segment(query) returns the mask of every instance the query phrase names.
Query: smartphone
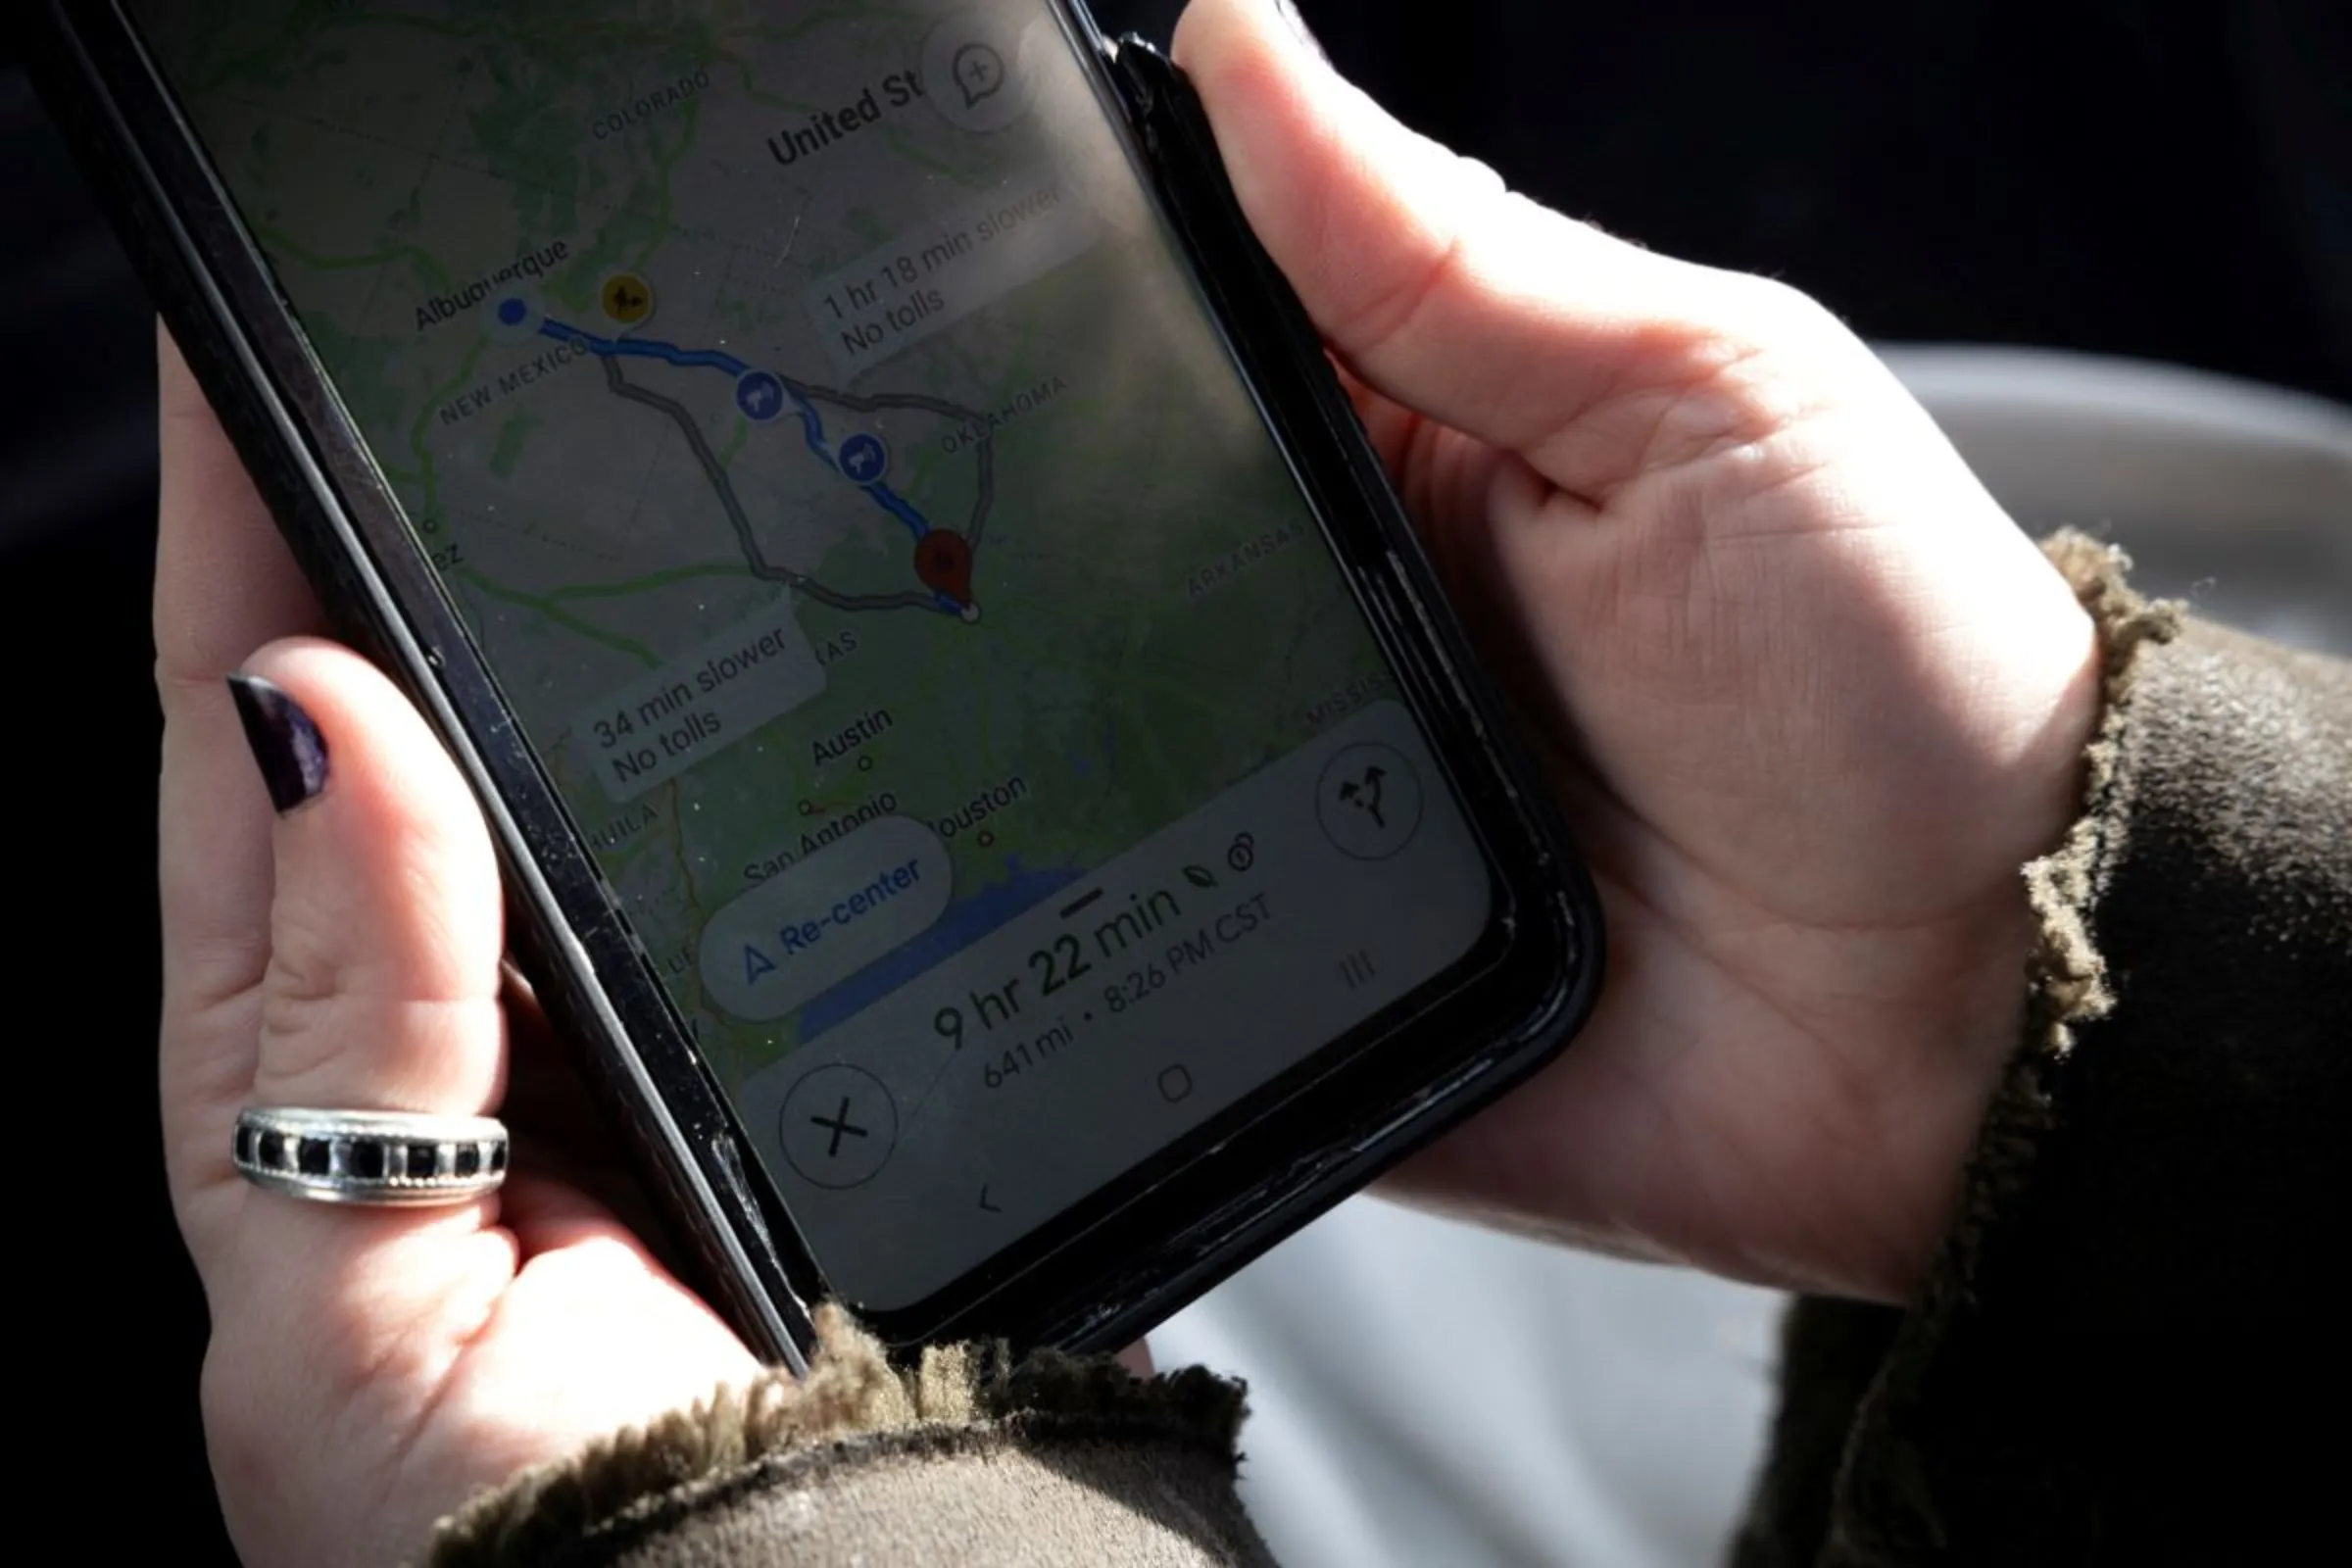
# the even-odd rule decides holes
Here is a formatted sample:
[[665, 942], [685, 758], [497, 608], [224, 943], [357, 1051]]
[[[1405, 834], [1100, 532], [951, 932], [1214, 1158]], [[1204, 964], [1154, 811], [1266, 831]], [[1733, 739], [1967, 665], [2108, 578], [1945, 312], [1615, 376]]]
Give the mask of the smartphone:
[[1143, 43], [1109, 44], [1071, 0], [380, 1], [48, 0], [38, 80], [110, 201], [169, 322], [338, 625], [414, 695], [477, 791], [504, 858], [516, 953], [663, 1203], [697, 1281], [772, 1359], [801, 1361], [814, 1303], [839, 1299], [896, 1347], [976, 1334], [1084, 1349], [1125, 1343], [1560, 1050], [1593, 1001], [1602, 936], [1588, 880], [1519, 753], [1304, 314], [1249, 233], [1181, 73]]

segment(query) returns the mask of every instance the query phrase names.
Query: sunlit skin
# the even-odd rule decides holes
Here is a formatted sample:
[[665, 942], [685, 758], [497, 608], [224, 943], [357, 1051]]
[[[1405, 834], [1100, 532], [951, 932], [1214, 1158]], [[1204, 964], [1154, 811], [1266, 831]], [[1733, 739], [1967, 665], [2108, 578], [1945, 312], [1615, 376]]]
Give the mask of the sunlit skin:
[[[1951, 1202], [1967, 1142], [2017, 1025], [2030, 926], [2017, 870], [2062, 833], [2094, 700], [2091, 628], [2067, 592], [1876, 362], [1829, 317], [1785, 288], [1656, 258], [1505, 196], [1493, 177], [1405, 133], [1337, 79], [1266, 0], [1199, 0], [1179, 37], [1250, 217], [1331, 343], [1472, 624], [1508, 680], [1605, 892], [1615, 955], [1600, 1013], [1561, 1063], [1413, 1165], [1402, 1191], [1522, 1228], [1773, 1282], [1898, 1300], [1912, 1288]], [[166, 992], [161, 1074], [173, 1199], [214, 1312], [203, 1401], [225, 1515], [249, 1563], [398, 1562], [469, 1493], [754, 1372], [749, 1351], [658, 1263], [564, 1155], [568, 1098], [528, 1009], [503, 1003], [497, 872], [479, 814], [418, 715], [362, 660], [319, 639], [319, 612], [186, 371], [166, 345], [156, 628], [166, 729], [162, 805]], [[229, 1127], [245, 1102], [506, 1112], [518, 1127], [517, 1171], [499, 1200], [430, 1213], [324, 1209], [248, 1188], [228, 1168]], [[333, 759], [324, 794], [273, 819], [221, 678], [240, 667], [276, 681], [318, 720]]]
[[1664, 259], [1511, 196], [1492, 172], [1403, 129], [1333, 74], [1274, 7], [1196, 4], [1179, 29], [1178, 54], [1201, 87], [1245, 210], [1351, 378], [1361, 413], [1492, 662], [1504, 673], [1605, 898], [1614, 956], [1597, 1017], [1560, 1063], [1413, 1165], [1397, 1190], [1502, 1225], [1768, 1283], [1894, 1301], [1910, 1291], [1952, 1204], [1965, 1150], [2021, 1021], [2031, 926], [2019, 869], [2063, 834], [2095, 704], [2095, 638], [2086, 614], [1878, 360], [1819, 305], [1779, 284]]

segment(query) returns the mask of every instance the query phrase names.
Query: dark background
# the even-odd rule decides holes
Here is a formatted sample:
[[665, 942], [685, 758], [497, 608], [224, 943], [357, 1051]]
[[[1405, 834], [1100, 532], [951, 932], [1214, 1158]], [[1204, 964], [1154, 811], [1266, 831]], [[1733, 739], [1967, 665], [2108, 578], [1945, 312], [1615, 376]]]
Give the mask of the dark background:
[[[2335, 0], [1916, 0], [1897, 5], [1659, 0], [1608, 7], [1543, 0], [1304, 0], [1302, 8], [1339, 65], [1414, 124], [1496, 166], [1520, 189], [1662, 250], [1779, 275], [1818, 295], [1872, 337], [2036, 344], [2167, 360], [2352, 399], [2352, 7]], [[31, 1113], [69, 1116], [64, 1182], [13, 1275], [54, 1339], [26, 1349], [70, 1386], [78, 1420], [47, 1441], [122, 1489], [149, 1539], [171, 1540], [185, 1563], [225, 1557], [195, 1423], [203, 1304], [170, 1223], [156, 1150], [153, 1029], [159, 991], [153, 885], [156, 722], [146, 614], [154, 487], [152, 324], [141, 291], [0, 39], [0, 634], [16, 688], [4, 820], [24, 849], [11, 934], [15, 1043]], [[1164, 32], [1175, 0], [1100, 0], [1104, 26]]]

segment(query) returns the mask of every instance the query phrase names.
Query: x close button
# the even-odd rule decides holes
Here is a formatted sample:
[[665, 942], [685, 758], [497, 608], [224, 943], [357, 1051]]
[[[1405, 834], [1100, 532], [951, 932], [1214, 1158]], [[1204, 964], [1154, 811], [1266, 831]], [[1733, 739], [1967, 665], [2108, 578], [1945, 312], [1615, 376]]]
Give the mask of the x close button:
[[801, 1079], [789, 1093], [780, 1116], [779, 1134], [784, 1153], [795, 1171], [815, 1186], [837, 1190], [856, 1187], [870, 1179], [887, 1162], [897, 1136], [896, 1104], [879, 1079], [859, 1068], [839, 1063], [816, 1067]]

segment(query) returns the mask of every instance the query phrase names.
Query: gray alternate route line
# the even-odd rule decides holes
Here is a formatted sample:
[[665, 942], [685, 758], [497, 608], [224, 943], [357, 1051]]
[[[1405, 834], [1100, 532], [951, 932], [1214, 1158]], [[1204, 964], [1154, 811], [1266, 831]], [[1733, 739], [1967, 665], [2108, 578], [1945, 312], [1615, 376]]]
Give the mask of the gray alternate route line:
[[626, 381], [615, 357], [600, 357], [610, 391], [620, 397], [651, 407], [668, 416], [680, 430], [725, 512], [752, 573], [761, 580], [783, 583], [820, 603], [847, 612], [909, 609], [938, 610], [937, 596], [916, 589], [894, 594], [853, 595], [839, 592], [803, 573], [767, 561], [727, 472], [690, 410], [674, 400]]

